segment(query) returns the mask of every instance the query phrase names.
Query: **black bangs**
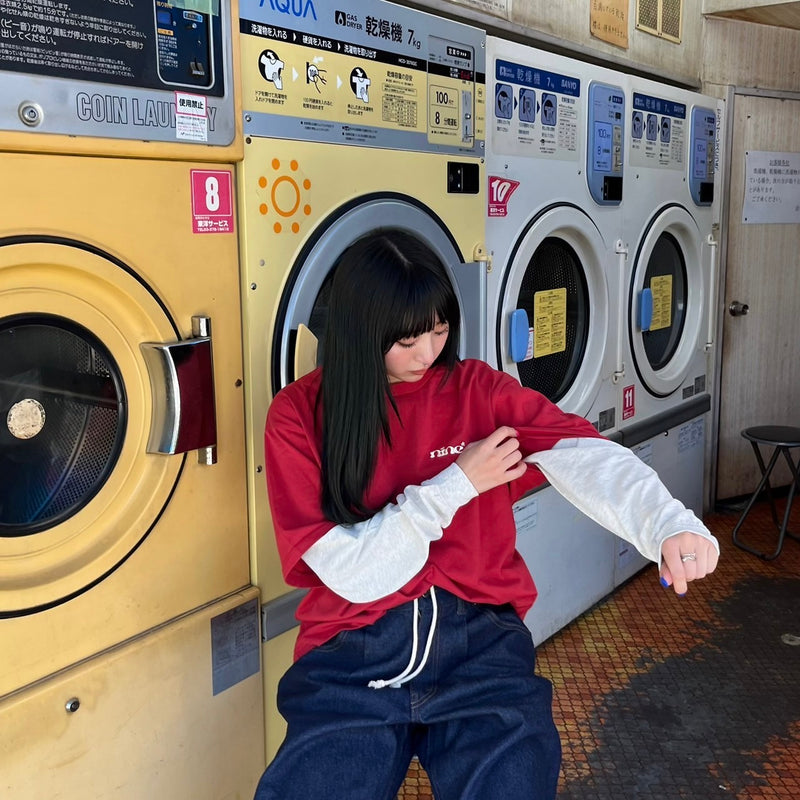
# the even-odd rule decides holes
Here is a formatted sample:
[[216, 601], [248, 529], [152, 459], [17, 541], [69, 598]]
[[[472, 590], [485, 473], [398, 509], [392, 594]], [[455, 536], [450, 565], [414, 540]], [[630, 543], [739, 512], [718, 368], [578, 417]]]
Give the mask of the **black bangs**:
[[438, 323], [448, 323], [456, 318], [457, 308], [452, 289], [449, 285], [442, 285], [434, 274], [408, 275], [407, 298], [391, 321], [384, 342], [387, 349], [399, 339], [412, 338], [433, 330]]
[[438, 322], [447, 322], [457, 338], [460, 319], [458, 303], [447, 270], [438, 255], [426, 244], [408, 232], [382, 228], [352, 245], [341, 258], [345, 268], [338, 267], [337, 273], [342, 272], [340, 284], [347, 287], [341, 312], [348, 317], [347, 324], [359, 329], [384, 355], [398, 339], [414, 337], [432, 330]]

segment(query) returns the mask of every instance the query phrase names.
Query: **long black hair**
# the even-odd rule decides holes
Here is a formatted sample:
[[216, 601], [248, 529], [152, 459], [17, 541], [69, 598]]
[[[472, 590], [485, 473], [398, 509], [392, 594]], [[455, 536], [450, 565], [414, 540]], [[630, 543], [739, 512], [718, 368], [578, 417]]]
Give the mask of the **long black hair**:
[[440, 322], [450, 325], [447, 341], [435, 364], [445, 364], [448, 375], [458, 359], [460, 316], [458, 302], [446, 269], [436, 254], [412, 234], [391, 228], [372, 233], [348, 247], [335, 265], [325, 334], [321, 400], [323, 408], [322, 454], [322, 507], [326, 517], [341, 525], [365, 520], [375, 512], [364, 504], [364, 495], [375, 468], [378, 449], [382, 437], [390, 444], [389, 407], [397, 414], [385, 367], [385, 355], [396, 341], [429, 332]]

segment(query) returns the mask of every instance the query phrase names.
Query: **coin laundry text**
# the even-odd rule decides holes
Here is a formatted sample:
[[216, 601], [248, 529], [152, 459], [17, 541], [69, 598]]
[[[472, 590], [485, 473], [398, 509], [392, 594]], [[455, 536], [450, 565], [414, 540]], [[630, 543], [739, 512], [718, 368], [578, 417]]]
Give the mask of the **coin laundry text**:
[[[76, 113], [79, 120], [86, 122], [101, 122], [125, 125], [130, 124], [147, 127], [176, 128], [176, 107], [174, 101], [149, 99], [107, 94], [90, 94], [81, 92], [76, 95]], [[213, 131], [215, 127], [216, 107], [208, 103], [207, 110], [209, 130]]]

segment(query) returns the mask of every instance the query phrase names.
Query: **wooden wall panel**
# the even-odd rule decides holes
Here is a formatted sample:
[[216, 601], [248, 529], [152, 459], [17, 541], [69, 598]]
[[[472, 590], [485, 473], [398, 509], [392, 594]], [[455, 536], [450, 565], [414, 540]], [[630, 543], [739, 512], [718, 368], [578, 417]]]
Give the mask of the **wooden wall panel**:
[[762, 25], [727, 19], [710, 17], [706, 20], [702, 72], [704, 83], [786, 91], [800, 91], [800, 30]]
[[[730, 192], [721, 366], [718, 465], [716, 498], [723, 499], [746, 494], [754, 489], [760, 476], [751, 447], [740, 435], [741, 428], [755, 425], [774, 424], [800, 425], [800, 224], [742, 224], [745, 174], [745, 155], [748, 150], [800, 152], [800, 100], [741, 95], [735, 95], [733, 120], [734, 132], [730, 163]], [[746, 303], [751, 309], [746, 316], [733, 318], [725, 311], [732, 301]], [[789, 472], [785, 466], [776, 473], [775, 485], [789, 483]]]

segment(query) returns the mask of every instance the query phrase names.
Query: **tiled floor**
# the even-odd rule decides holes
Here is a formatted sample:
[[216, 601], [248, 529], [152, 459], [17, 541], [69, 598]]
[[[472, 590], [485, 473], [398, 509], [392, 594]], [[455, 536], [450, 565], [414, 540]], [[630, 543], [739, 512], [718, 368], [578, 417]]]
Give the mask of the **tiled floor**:
[[[768, 563], [732, 545], [731, 534], [739, 512], [709, 514], [705, 521], [722, 543], [722, 559], [714, 576], [693, 586], [683, 599], [660, 587], [655, 567], [648, 567], [616, 593], [543, 644], [538, 651], [537, 670], [554, 681], [554, 715], [562, 737], [564, 757], [558, 798], [565, 800], [627, 800], [631, 798], [659, 798], [755, 800], [800, 799], [800, 542], [786, 538], [781, 556]], [[777, 537], [767, 502], [756, 504], [740, 536], [771, 550]], [[397, 800], [431, 800], [432, 792], [424, 771], [414, 762]], [[800, 532], [800, 499], [793, 507], [789, 530]]]

